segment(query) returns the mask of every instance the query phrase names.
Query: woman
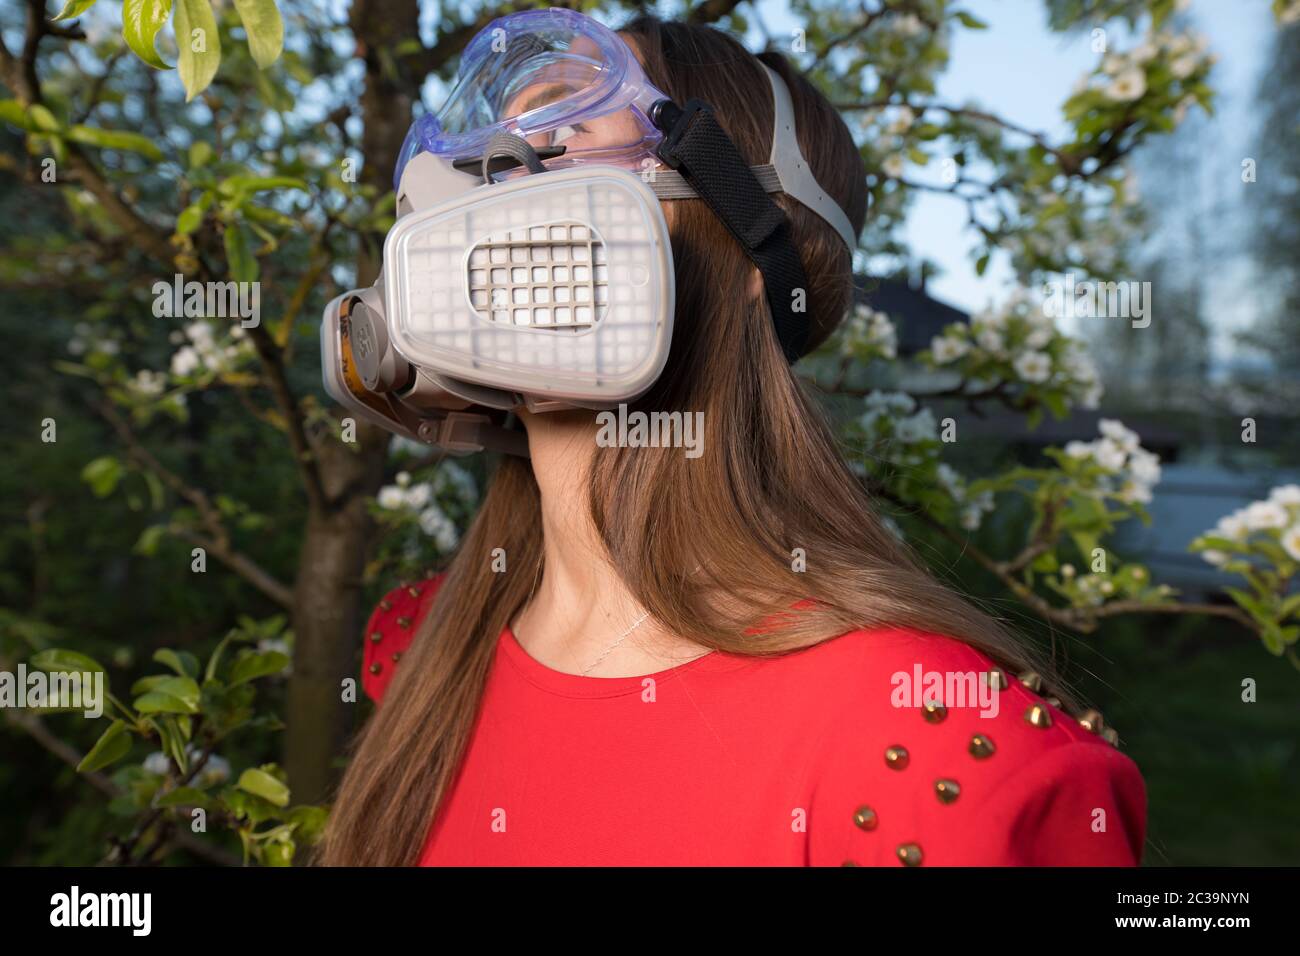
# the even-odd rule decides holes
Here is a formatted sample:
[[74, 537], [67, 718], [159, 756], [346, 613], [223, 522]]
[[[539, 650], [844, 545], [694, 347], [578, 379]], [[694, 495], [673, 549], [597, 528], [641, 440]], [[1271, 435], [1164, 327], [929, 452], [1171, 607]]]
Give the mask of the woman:
[[[1041, 687], [1045, 668], [987, 617], [929, 575], [883, 525], [787, 362], [772, 284], [706, 201], [664, 201], [676, 271], [676, 321], [666, 367], [632, 409], [704, 414], [702, 453], [693, 459], [674, 447], [604, 447], [593, 410], [521, 411], [530, 457], [501, 460], [480, 511], [445, 575], [391, 592], [367, 625], [363, 683], [380, 707], [362, 734], [335, 805], [322, 856], [327, 864], [900, 865], [1135, 864], [1143, 842], [1145, 796], [1138, 770], [1103, 737], [1099, 714], [1073, 717]], [[866, 214], [865, 172], [848, 131], [831, 106], [776, 52], [756, 56], [716, 29], [641, 18], [620, 31], [652, 84], [679, 104], [701, 98], [751, 166], [771, 153], [775, 108], [763, 65], [780, 74], [793, 102], [797, 141], [816, 181], [858, 232]], [[782, 194], [777, 198], [806, 277], [805, 353], [827, 338], [851, 304], [851, 257], [830, 216]], [[535, 148], [601, 135], [594, 125], [568, 128]]]

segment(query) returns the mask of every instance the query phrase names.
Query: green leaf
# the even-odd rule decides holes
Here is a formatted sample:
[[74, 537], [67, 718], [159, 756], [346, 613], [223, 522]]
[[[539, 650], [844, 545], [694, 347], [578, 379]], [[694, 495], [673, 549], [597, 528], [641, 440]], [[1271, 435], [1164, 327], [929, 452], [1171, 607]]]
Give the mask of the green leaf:
[[156, 692], [149, 692], [135, 699], [134, 703], [137, 710], [141, 713], [171, 713], [175, 714], [194, 713], [198, 709], [190, 707], [179, 699], [168, 695]]
[[204, 192], [199, 199], [185, 208], [178, 216], [175, 231], [176, 235], [188, 235], [195, 231], [201, 224], [207, 210], [211, 205], [213, 196], [211, 192]]
[[32, 129], [42, 132], [57, 132], [60, 128], [60, 124], [52, 112], [46, 107], [40, 104], [33, 104], [28, 107], [27, 113], [33, 125]]
[[187, 652], [177, 652], [169, 648], [161, 648], [154, 653], [153, 660], [170, 668], [179, 676], [183, 677], [196, 678], [199, 672], [199, 662], [195, 656]]
[[167, 533], [167, 525], [152, 525], [142, 531], [133, 548], [134, 553], [144, 556], [152, 556], [156, 554], [159, 546]]
[[152, 686], [150, 690], [135, 700], [135, 708], [142, 713], [193, 714], [199, 712], [200, 688], [191, 677], [178, 676], [165, 678]]
[[171, 12], [172, 0], [124, 0], [122, 10], [123, 36], [128, 45], [139, 58], [151, 66], [161, 70], [172, 69], [160, 56], [155, 47], [156, 35], [165, 24]]
[[258, 262], [252, 252], [246, 229], [240, 223], [231, 223], [225, 228], [224, 241], [227, 258], [228, 272], [232, 279], [241, 282], [251, 282], [257, 280], [259, 269]]
[[26, 109], [16, 100], [12, 99], [0, 100], [0, 120], [11, 125], [25, 129], [29, 128], [29, 121]]
[[76, 18], [91, 8], [97, 0], [68, 0], [61, 12], [52, 19], [58, 21]]
[[138, 153], [156, 161], [162, 160], [163, 154], [153, 140], [143, 135], [126, 131], [97, 129], [92, 127], [78, 125], [70, 128], [65, 135], [72, 141], [99, 147]]
[[263, 864], [271, 867], [291, 867], [295, 850], [295, 846], [292, 840], [285, 840], [272, 843], [265, 847], [263, 851]]
[[249, 193], [274, 189], [293, 189], [308, 191], [309, 187], [305, 181], [298, 177], [282, 176], [261, 177], [243, 174], [227, 177], [218, 187], [223, 195], [233, 196], [243, 193]]
[[215, 19], [208, 0], [180, 0], [175, 10], [174, 26], [179, 53], [178, 62], [179, 73], [186, 92], [186, 102], [190, 101], [209, 86], [217, 71], [221, 60], [220, 39]]
[[193, 787], [179, 787], [157, 798], [154, 802], [155, 806], [160, 808], [169, 807], [191, 807], [195, 806], [202, 807], [207, 806], [210, 797], [202, 791]]
[[1258, 622], [1265, 623], [1269, 617], [1268, 609], [1258, 600], [1240, 589], [1228, 587], [1224, 589], [1237, 603], [1251, 614]]
[[113, 493], [125, 473], [124, 469], [120, 461], [112, 456], [103, 456], [92, 461], [83, 468], [81, 475], [82, 479], [90, 485], [93, 493], [99, 498], [104, 498]]
[[279, 57], [283, 46], [283, 23], [274, 0], [234, 0], [234, 4], [244, 26], [251, 55], [260, 68], [265, 69]]
[[290, 661], [288, 656], [280, 652], [265, 652], [245, 655], [236, 660], [231, 670], [229, 686], [235, 686], [262, 677], [282, 672]]
[[160, 674], [146, 676], [139, 679], [132, 684], [130, 692], [133, 697], [138, 697], [152, 690], [156, 685], [165, 680], [169, 679], [169, 675]]
[[278, 807], [284, 807], [288, 805], [290, 798], [289, 788], [282, 782], [271, 774], [262, 769], [254, 768], [249, 768], [242, 773], [237, 783], [239, 789], [264, 799]]
[[131, 745], [131, 736], [127, 731], [126, 724], [121, 720], [114, 720], [77, 766], [77, 771], [87, 773], [99, 770], [123, 758], [129, 752]]
[[189, 756], [186, 751], [185, 744], [174, 719], [170, 717], [161, 717], [155, 724], [158, 730], [163, 751], [173, 760], [182, 775], [188, 773], [189, 765]]
[[318, 841], [328, 819], [328, 812], [322, 807], [305, 805], [293, 808], [284, 817], [286, 821], [295, 825], [295, 834], [303, 843], [312, 844]]
[[30, 663], [40, 670], [51, 673], [69, 673], [104, 672], [105, 668], [95, 660], [81, 653], [65, 649], [51, 648], [37, 653], [30, 658]]
[[190, 169], [200, 169], [208, 163], [213, 155], [213, 149], [211, 145], [205, 141], [200, 140], [191, 144], [188, 153], [188, 161]]
[[988, 24], [967, 11], [956, 11], [955, 16], [966, 28], [974, 30], [984, 30], [988, 28]]

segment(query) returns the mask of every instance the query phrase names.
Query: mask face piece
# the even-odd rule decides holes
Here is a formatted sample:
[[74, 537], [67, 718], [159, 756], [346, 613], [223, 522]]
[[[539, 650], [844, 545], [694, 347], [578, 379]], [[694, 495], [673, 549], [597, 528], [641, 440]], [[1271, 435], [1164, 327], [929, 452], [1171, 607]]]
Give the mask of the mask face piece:
[[674, 289], [670, 242], [662, 210], [652, 191], [634, 175], [612, 167], [592, 166], [513, 178], [399, 219], [385, 240], [384, 301], [393, 348], [412, 363], [476, 385], [573, 403], [616, 404], [642, 394], [662, 372], [671, 338]]
[[784, 191], [827, 221], [852, 249], [855, 240], [845, 215], [817, 184], [797, 144], [790, 95], [779, 75], [765, 65], [774, 101], [773, 147], [767, 164], [750, 167], [704, 103], [692, 100], [682, 110], [649, 82], [630, 47], [608, 28], [574, 10], [544, 9], [511, 14], [492, 22], [467, 45], [452, 92], [438, 113], [416, 119], [401, 150], [395, 174], [397, 220], [385, 240], [382, 271], [372, 287], [346, 293], [327, 305], [322, 328], [322, 358], [327, 392], [347, 410], [398, 435], [457, 451], [492, 449], [527, 455], [523, 433], [506, 427], [503, 413], [517, 409], [610, 408], [643, 395], [662, 374], [671, 344], [675, 290], [671, 244], [660, 200], [703, 198], [760, 270], [782, 350], [796, 357], [806, 318], [792, 315], [787, 287], [806, 283], [783, 213], [769, 194]]

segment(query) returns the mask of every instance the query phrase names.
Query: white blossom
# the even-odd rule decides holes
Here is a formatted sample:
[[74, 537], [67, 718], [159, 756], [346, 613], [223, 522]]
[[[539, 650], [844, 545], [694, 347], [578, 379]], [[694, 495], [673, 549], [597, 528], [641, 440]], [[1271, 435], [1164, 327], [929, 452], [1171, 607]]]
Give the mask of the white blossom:
[[1275, 487], [1270, 493], [1268, 500], [1284, 506], [1300, 505], [1300, 485], [1292, 484]]
[[422, 531], [434, 540], [440, 551], [447, 552], [453, 550], [459, 542], [459, 535], [454, 524], [436, 504], [430, 506], [420, 513], [419, 524]]
[[1285, 528], [1289, 523], [1289, 516], [1287, 510], [1282, 506], [1273, 501], [1253, 502], [1244, 510], [1243, 517], [1248, 527], [1252, 530], [1264, 530]]
[[170, 368], [173, 375], [183, 377], [191, 374], [198, 369], [200, 363], [198, 353], [191, 346], [184, 346], [173, 355]]
[[1118, 102], [1129, 102], [1139, 99], [1146, 91], [1147, 86], [1145, 73], [1141, 67], [1136, 66], [1126, 68], [1114, 77], [1113, 81], [1106, 87], [1105, 92], [1108, 97]]
[[1214, 529], [1214, 536], [1237, 541], [1244, 541], [1249, 535], [1250, 529], [1242, 514], [1238, 512], [1221, 518]]
[[1300, 561], [1300, 525], [1295, 525], [1286, 530], [1281, 537], [1281, 545], [1287, 553], [1293, 560]]
[[1120, 421], [1113, 419], [1100, 419], [1098, 425], [1099, 431], [1103, 437], [1110, 439], [1119, 445], [1124, 451], [1129, 452], [1139, 448], [1140, 440], [1138, 435], [1132, 430], [1123, 425]]
[[1176, 58], [1170, 63], [1170, 71], [1178, 79], [1185, 79], [1193, 74], [1201, 62], [1195, 54], [1187, 54]]
[[379, 506], [386, 510], [399, 510], [405, 505], [405, 494], [400, 487], [392, 485], [382, 487], [378, 494], [377, 499]]
[[1044, 352], [1029, 351], [1021, 354], [1013, 363], [1013, 367], [1022, 380], [1035, 384], [1047, 381], [1051, 373], [1051, 364], [1050, 357]]
[[959, 338], [947, 336], [935, 336], [931, 343], [931, 353], [934, 361], [938, 364], [947, 364], [960, 358], [969, 352], [970, 348], [969, 343]]
[[1003, 354], [1004, 342], [1002, 335], [996, 328], [986, 327], [979, 330], [976, 334], [976, 343], [984, 350], [996, 356]]

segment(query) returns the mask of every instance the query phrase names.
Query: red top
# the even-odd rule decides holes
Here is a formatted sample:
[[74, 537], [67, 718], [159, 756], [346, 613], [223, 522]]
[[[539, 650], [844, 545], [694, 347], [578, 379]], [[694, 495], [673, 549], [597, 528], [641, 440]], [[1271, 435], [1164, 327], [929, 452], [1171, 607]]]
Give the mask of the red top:
[[[478, 719], [459, 774], [433, 824], [420, 860], [423, 865], [1135, 865], [1140, 856], [1145, 828], [1145, 787], [1136, 766], [1109, 743], [1014, 679], [995, 695], [997, 714], [982, 716], [978, 706], [920, 707], [921, 693], [899, 702], [900, 674], [991, 672], [990, 659], [954, 639], [902, 629], [857, 631], [778, 658], [750, 658], [717, 652], [645, 677], [591, 678], [554, 671], [530, 657], [508, 629], [500, 635]], [[389, 593], [367, 627], [364, 688], [378, 702], [438, 585], [430, 581]]]

